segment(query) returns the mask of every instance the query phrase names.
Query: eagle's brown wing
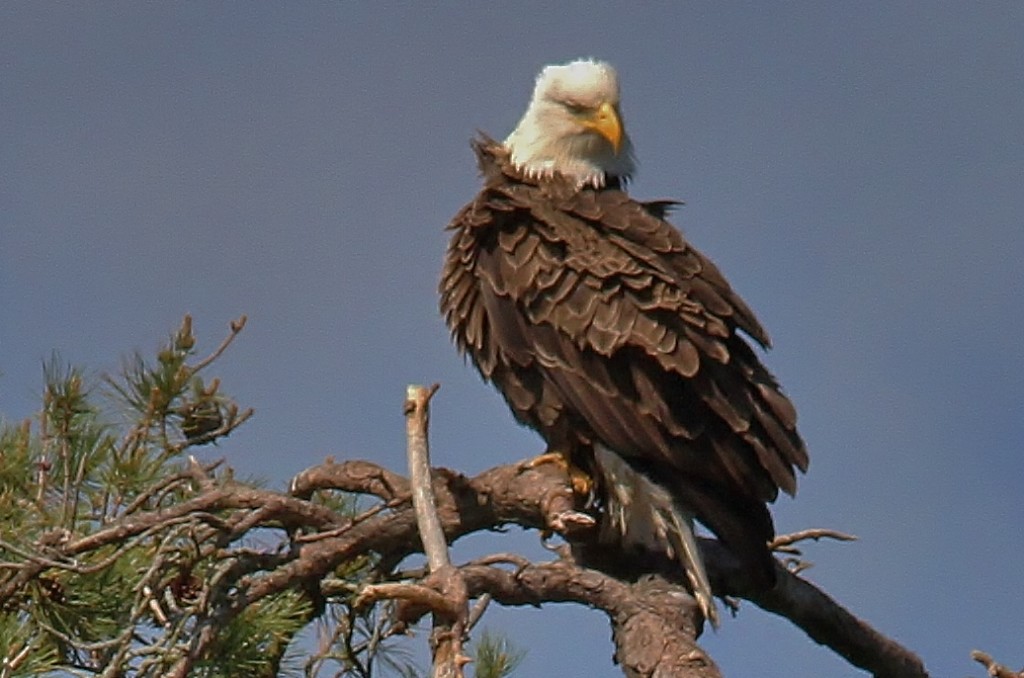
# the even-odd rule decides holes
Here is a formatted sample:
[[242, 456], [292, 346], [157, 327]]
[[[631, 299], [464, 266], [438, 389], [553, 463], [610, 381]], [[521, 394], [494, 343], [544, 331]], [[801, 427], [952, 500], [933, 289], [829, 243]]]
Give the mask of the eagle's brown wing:
[[805, 471], [809, 460], [795, 427], [795, 410], [739, 331], [766, 346], [767, 333], [713, 264], [694, 249], [662, 217], [664, 203], [643, 204], [616, 189], [579, 189], [558, 178], [529, 181], [508, 164], [500, 147], [482, 142], [478, 148], [486, 184], [476, 199], [456, 216], [450, 227], [454, 231], [441, 283], [442, 309], [458, 345], [503, 394], [518, 420], [538, 430], [552, 444], [599, 442], [660, 483], [742, 557], [756, 558], [770, 571], [765, 544], [774, 534], [765, 503], [775, 499], [779, 489], [792, 494], [796, 489], [795, 468]]

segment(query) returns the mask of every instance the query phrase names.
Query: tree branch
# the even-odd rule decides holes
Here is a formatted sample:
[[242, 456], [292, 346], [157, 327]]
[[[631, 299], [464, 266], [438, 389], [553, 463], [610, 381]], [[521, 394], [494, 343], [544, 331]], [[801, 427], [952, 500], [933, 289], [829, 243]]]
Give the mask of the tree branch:
[[600, 609], [608, 615], [613, 627], [613, 639], [616, 646], [615, 658], [627, 677], [656, 676], [685, 676], [689, 678], [720, 678], [721, 674], [713, 661], [695, 642], [697, 631], [695, 627], [696, 603], [678, 584], [672, 584], [657, 576], [641, 578], [638, 582], [627, 583], [601, 572], [581, 567], [571, 561], [561, 560], [531, 565], [512, 571], [481, 565], [467, 565], [461, 569], [471, 596], [487, 593], [503, 605], [539, 605], [546, 602], [575, 602]]
[[[0, 577], [0, 601], [10, 600], [48, 569], [91, 567], [86, 557], [97, 552], [108, 558], [109, 548], [188, 520], [209, 527], [232, 541], [243, 528], [303, 529], [290, 551], [273, 553], [273, 558], [245, 558], [239, 551], [230, 572], [226, 572], [221, 607], [211, 612], [222, 623], [264, 598], [289, 589], [318, 590], [339, 566], [371, 554], [393, 563], [422, 550], [409, 481], [370, 462], [328, 462], [300, 473], [293, 482], [291, 496], [229, 482], [195, 483], [196, 495], [150, 511], [139, 508], [87, 536], [54, 535], [37, 546], [38, 559], [22, 560], [9, 576]], [[489, 594], [503, 604], [538, 604], [569, 599], [604, 610], [613, 622], [616, 656], [627, 675], [644, 675], [655, 666], [677, 666], [681, 675], [715, 675], [713, 663], [692, 643], [696, 633], [687, 611], [692, 601], [683, 588], [677, 565], [654, 554], [625, 558], [597, 545], [590, 530], [568, 534], [576, 563], [557, 562], [521, 567], [518, 573], [480, 564], [461, 568], [469, 596]], [[876, 676], [920, 677], [928, 675], [918, 657], [865, 624], [807, 581], [778, 566], [778, 586], [766, 593], [753, 592], [742, 568], [726, 549], [713, 540], [700, 540], [716, 594], [739, 596], [790, 620], [814, 639]], [[555, 465], [545, 464], [532, 468], [510, 465], [490, 469], [472, 478], [444, 469], [432, 469], [432, 479], [438, 522], [447, 543], [473, 532], [515, 524], [534, 529], [550, 529], [561, 514], [576, 510], [567, 475]], [[356, 519], [345, 517], [309, 499], [316, 490], [335, 489], [378, 497], [383, 503]], [[659, 627], [660, 649], [631, 640], [635, 629]], [[645, 598], [639, 588], [624, 596], [624, 587], [638, 587], [647, 572], [661, 575], [656, 592]], [[430, 577], [420, 583], [444, 593]], [[658, 607], [657, 600], [671, 602], [670, 610]]]
[[447, 606], [434, 605], [432, 641], [434, 678], [462, 678], [464, 665], [471, 660], [462, 653], [462, 642], [468, 615], [468, 598], [465, 585], [458, 571], [452, 568], [448, 553], [448, 546], [438, 515], [434, 496], [429, 454], [428, 430], [429, 420], [429, 400], [439, 387], [436, 383], [433, 387], [408, 386], [405, 404], [408, 461], [412, 491], [412, 500], [419, 532], [427, 558], [431, 579], [439, 580], [439, 592]]
[[1024, 670], [1017, 672], [1003, 665], [996, 662], [993, 657], [986, 653], [975, 649], [971, 654], [972, 659], [985, 666], [988, 674], [992, 678], [1024, 678]]
[[878, 678], [927, 678], [925, 667], [918, 657], [852, 614], [825, 593], [806, 580], [777, 565], [777, 584], [772, 590], [748, 597], [752, 602], [763, 609], [788, 619], [816, 642], [830, 648], [852, 664], [868, 671]]
[[408, 386], [405, 407], [408, 461], [412, 491], [412, 500], [430, 572], [436, 572], [450, 565], [447, 543], [439, 521], [432, 485], [428, 437], [429, 415], [429, 401], [438, 388], [437, 383], [429, 388], [421, 386]]

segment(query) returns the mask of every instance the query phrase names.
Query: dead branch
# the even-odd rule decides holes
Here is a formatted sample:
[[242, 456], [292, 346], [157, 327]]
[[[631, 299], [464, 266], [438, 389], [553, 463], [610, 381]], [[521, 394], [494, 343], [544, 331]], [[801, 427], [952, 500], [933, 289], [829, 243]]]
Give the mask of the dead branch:
[[408, 501], [411, 496], [409, 480], [400, 475], [371, 462], [358, 460], [337, 462], [331, 457], [321, 464], [302, 471], [294, 477], [290, 484], [290, 492], [293, 496], [303, 499], [309, 499], [317, 490], [334, 490], [375, 496], [386, 502], [396, 502]]
[[626, 676], [685, 676], [695, 678], [717, 678], [721, 675], [713, 660], [695, 643], [697, 610], [696, 603], [680, 584], [673, 584], [657, 576], [644, 577], [633, 583], [627, 583], [601, 572], [585, 568], [565, 559], [553, 562], [527, 565], [512, 571], [490, 566], [471, 564], [461, 568], [471, 596], [489, 594], [495, 601], [505, 605], [539, 605], [546, 602], [575, 602], [605, 611], [612, 623], [616, 659]]
[[462, 678], [464, 665], [471, 660], [462, 653], [462, 643], [468, 616], [468, 600], [465, 584], [457, 570], [451, 566], [446, 539], [439, 520], [433, 487], [429, 455], [428, 429], [429, 421], [429, 400], [439, 387], [436, 383], [433, 387], [408, 386], [405, 404], [408, 461], [412, 491], [412, 501], [419, 533], [422, 541], [432, 579], [438, 580], [439, 593], [447, 604], [443, 607], [435, 602], [433, 606], [433, 630], [431, 640], [433, 655], [433, 678]]
[[1024, 670], [1017, 672], [1003, 665], [996, 662], [991, 656], [984, 652], [975, 650], [970, 653], [972, 659], [986, 667], [988, 675], [992, 678], [1024, 678]]
[[361, 589], [353, 604], [357, 608], [364, 608], [382, 600], [398, 600], [407, 602], [416, 609], [422, 609], [425, 613], [429, 611], [448, 618], [456, 618], [460, 612], [457, 602], [432, 587], [418, 584], [398, 583], [381, 583], [368, 585]]
[[[229, 334], [215, 350], [209, 355], [191, 367], [191, 374], [196, 374], [218, 359], [238, 336], [244, 328], [247, 321], [247, 315], [242, 315], [236, 320], [229, 322]], [[179, 332], [190, 336], [192, 320], [190, 315], [186, 315], [183, 321], [182, 329]]]
[[800, 541], [828, 539], [847, 542], [857, 540], [857, 536], [826, 528], [811, 528], [784, 535], [777, 535], [768, 545], [773, 551], [790, 552], [799, 552], [792, 548]]
[[408, 461], [412, 491], [412, 500], [430, 571], [436, 572], [450, 565], [447, 543], [440, 525], [432, 485], [428, 437], [429, 415], [429, 400], [438, 388], [436, 384], [429, 389], [422, 386], [408, 386], [405, 404]]

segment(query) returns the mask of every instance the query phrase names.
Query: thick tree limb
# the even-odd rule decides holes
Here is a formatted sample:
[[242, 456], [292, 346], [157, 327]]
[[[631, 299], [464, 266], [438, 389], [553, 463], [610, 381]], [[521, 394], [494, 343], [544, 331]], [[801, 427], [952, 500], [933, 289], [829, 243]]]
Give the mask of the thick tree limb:
[[489, 593], [495, 601], [507, 605], [539, 605], [545, 602], [574, 602], [601, 609], [608, 615], [613, 627], [613, 637], [616, 647], [615, 658], [629, 678], [644, 676], [685, 676], [695, 678], [720, 678], [720, 673], [711, 658], [694, 642], [697, 632], [694, 625], [696, 606], [693, 598], [660, 577], [646, 577], [635, 583], [629, 584], [601, 572], [582, 568], [572, 562], [564, 561], [532, 564], [514, 572], [481, 565], [463, 566], [462, 571], [472, 596]]
[[778, 565], [776, 586], [769, 591], [753, 595], [748, 598], [759, 607], [784, 617], [800, 628], [817, 643], [828, 646], [852, 664], [870, 671], [876, 678], [924, 678], [928, 675], [920, 659], [852, 614], [812, 584]]
[[[735, 559], [714, 540], [702, 540], [717, 593], [744, 596], [759, 606], [788, 618], [816, 641], [833, 649], [857, 666], [880, 676], [927, 676], [926, 671], [917, 657], [852, 615], [815, 587], [780, 566], [777, 573], [780, 584], [768, 593], [756, 594]], [[541, 528], [540, 515], [547, 515], [546, 524], [551, 523], [550, 505], [545, 499], [553, 496], [566, 500], [556, 489], [566, 487], [567, 478], [550, 464], [532, 469], [514, 469], [519, 473], [509, 474], [510, 467], [497, 467], [470, 480], [445, 470], [435, 470], [435, 485], [443, 478], [445, 487], [435, 489], [445, 534], [451, 539], [466, 533], [511, 522]], [[625, 562], [611, 562], [605, 549], [587, 549], [585, 545], [576, 551], [585, 563], [625, 577], [636, 576], [638, 562], [647, 571], [659, 571], [678, 580], [678, 567], [653, 555], [643, 562], [633, 558]], [[360, 466], [357, 474], [364, 478], [377, 477]], [[347, 475], [333, 468], [337, 476]], [[560, 510], [572, 510], [563, 503]], [[349, 491], [357, 489], [346, 482]]]
[[[745, 597], [762, 607], [788, 618], [816, 641], [832, 648], [857, 666], [880, 676], [927, 676], [922, 663], [915, 655], [875, 631], [804, 580], [779, 567], [778, 573], [780, 585], [767, 594], [755, 594], [741, 569], [729, 553], [714, 540], [702, 540], [716, 592]], [[470, 480], [443, 470], [435, 470], [435, 484], [443, 478], [445, 486], [437, 492], [439, 510], [444, 528], [450, 539], [466, 533], [510, 522], [541, 528], [540, 515], [545, 515], [546, 497], [559, 497], [558, 488], [564, 488], [567, 479], [551, 465], [510, 473], [510, 466], [491, 469]], [[589, 554], [585, 546], [580, 551], [584, 562], [626, 577], [632, 567], [634, 577], [639, 560], [634, 559], [616, 564], [608, 559], [606, 550], [593, 549]], [[379, 477], [360, 463], [354, 475], [367, 479]], [[669, 574], [679, 571], [672, 563], [664, 562], [653, 570]], [[642, 563], [643, 571], [651, 571], [658, 558], [652, 555], [649, 561]], [[332, 473], [339, 477], [349, 477], [340, 468], [333, 468]], [[347, 491], [358, 491], [354, 484], [345, 482]], [[377, 483], [367, 483], [365, 489], [370, 492]]]

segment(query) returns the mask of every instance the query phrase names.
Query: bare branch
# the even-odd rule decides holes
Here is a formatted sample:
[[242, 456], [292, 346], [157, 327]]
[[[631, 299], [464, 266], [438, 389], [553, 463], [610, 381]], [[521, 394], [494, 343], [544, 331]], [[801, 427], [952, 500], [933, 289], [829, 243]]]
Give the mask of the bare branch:
[[790, 550], [794, 545], [802, 541], [811, 540], [818, 541], [822, 539], [830, 539], [848, 542], [857, 540], [856, 536], [845, 533], [835, 530], [824, 528], [811, 528], [784, 535], [777, 535], [769, 544], [770, 549], [777, 552], [799, 552], [794, 549]]
[[868, 671], [877, 677], [908, 678], [927, 678], [928, 674], [922, 662], [916, 655], [880, 633], [865, 622], [852, 614], [821, 590], [781, 566], [776, 567], [777, 585], [770, 591], [749, 596], [750, 600], [763, 609], [787, 618], [820, 644], [828, 646], [852, 664]]
[[[247, 321], [247, 315], [242, 315], [236, 320], [229, 322], [230, 333], [214, 351], [208, 356], [200, 361], [190, 368], [191, 374], [196, 374], [208, 366], [219, 358], [244, 328]], [[186, 315], [186, 322], [191, 326], [191, 318]]]
[[471, 660], [462, 653], [462, 642], [468, 616], [468, 598], [465, 585], [459, 572], [451, 566], [446, 538], [438, 516], [429, 457], [428, 427], [429, 423], [429, 400], [439, 387], [436, 383], [430, 388], [412, 385], [408, 387], [405, 405], [408, 461], [412, 488], [412, 499], [419, 531], [431, 574], [428, 579], [440, 579], [439, 589], [443, 599], [448, 601], [448, 613], [444, 613], [434, 604], [432, 641], [434, 678], [462, 678], [464, 665]]
[[456, 617], [459, 613], [457, 602], [439, 592], [434, 588], [424, 585], [401, 583], [383, 583], [364, 586], [353, 604], [357, 608], [363, 608], [383, 599], [401, 600], [406, 601], [416, 606], [450, 618]]
[[984, 652], [977, 650], [971, 651], [971, 658], [986, 667], [988, 675], [992, 678], [1024, 678], [1024, 670], [1017, 672], [1001, 664], [998, 664], [991, 656]]
[[695, 642], [697, 611], [696, 603], [681, 585], [673, 585], [658, 577], [646, 577], [635, 583], [628, 584], [606, 574], [581, 567], [569, 561], [560, 560], [548, 563], [531, 564], [515, 572], [483, 565], [465, 565], [462, 570], [471, 595], [490, 594], [496, 602], [506, 605], [538, 605], [544, 602], [577, 602], [603, 610], [612, 622], [617, 660], [627, 677], [654, 676], [685, 676], [689, 678], [719, 678], [721, 674], [711, 659]]
[[408, 461], [412, 488], [412, 499], [430, 571], [436, 572], [450, 565], [447, 543], [438, 516], [432, 485], [428, 437], [429, 415], [429, 401], [438, 388], [436, 384], [429, 388], [421, 386], [408, 386], [405, 404]]
[[371, 462], [359, 460], [337, 462], [329, 457], [323, 464], [305, 470], [296, 475], [290, 485], [290, 493], [298, 498], [307, 499], [317, 490], [330, 489], [376, 496], [387, 502], [395, 502], [408, 501], [411, 495], [409, 481], [402, 476]]

